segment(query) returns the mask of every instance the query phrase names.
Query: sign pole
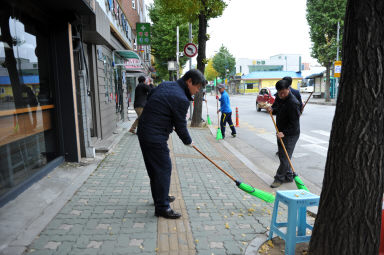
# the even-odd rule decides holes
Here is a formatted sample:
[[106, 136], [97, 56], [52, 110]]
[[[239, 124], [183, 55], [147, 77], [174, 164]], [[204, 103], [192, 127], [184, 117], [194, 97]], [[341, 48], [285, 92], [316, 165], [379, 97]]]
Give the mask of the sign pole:
[[[192, 43], [192, 23], [189, 23], [189, 42]], [[192, 105], [192, 101], [190, 101], [190, 113], [189, 120], [192, 120], [192, 110], [193, 112]], [[189, 61], [189, 70], [193, 69], [192, 68], [192, 58], [190, 58]]]

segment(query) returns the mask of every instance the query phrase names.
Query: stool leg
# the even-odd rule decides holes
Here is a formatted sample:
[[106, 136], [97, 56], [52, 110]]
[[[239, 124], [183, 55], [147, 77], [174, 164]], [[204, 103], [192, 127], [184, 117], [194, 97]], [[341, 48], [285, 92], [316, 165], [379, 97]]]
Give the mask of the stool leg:
[[275, 199], [274, 207], [271, 221], [270, 230], [268, 240], [271, 240], [273, 237], [273, 226], [277, 225], [276, 224], [277, 214], [278, 209], [279, 201], [278, 199]]
[[287, 233], [285, 245], [285, 255], [293, 255], [295, 254], [296, 240], [296, 236], [297, 216], [297, 210], [298, 212], [296, 205], [292, 204], [291, 203], [288, 207], [288, 216]]
[[298, 236], [305, 236], [306, 234], [306, 207], [301, 207], [299, 208], [298, 225]]

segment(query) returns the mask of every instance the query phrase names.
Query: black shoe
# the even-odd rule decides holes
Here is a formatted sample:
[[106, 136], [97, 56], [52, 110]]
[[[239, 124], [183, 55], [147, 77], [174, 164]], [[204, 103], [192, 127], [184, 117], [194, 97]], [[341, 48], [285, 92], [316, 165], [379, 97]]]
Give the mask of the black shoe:
[[232, 134], [232, 137], [236, 137], [236, 134]]
[[[168, 196], [169, 203], [170, 203], [174, 202], [176, 198], [173, 196]], [[156, 205], [154, 203], [151, 205]]]
[[163, 217], [169, 219], [177, 219], [181, 217], [181, 214], [174, 211], [170, 208], [164, 211], [156, 212], [155, 210], [155, 216], [158, 217]]
[[174, 202], [176, 198], [173, 196], [168, 196], [169, 203], [170, 203]]

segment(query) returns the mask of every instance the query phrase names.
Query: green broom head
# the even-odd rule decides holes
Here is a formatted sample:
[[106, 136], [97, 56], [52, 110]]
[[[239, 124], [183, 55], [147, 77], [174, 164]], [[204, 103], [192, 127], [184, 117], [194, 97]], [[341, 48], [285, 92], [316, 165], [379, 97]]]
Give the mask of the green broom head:
[[299, 176], [295, 176], [294, 178], [297, 188], [303, 190], [309, 191], [307, 187], [305, 186], [303, 182], [300, 178]]
[[208, 125], [211, 125], [212, 124], [210, 118], [208, 114], [207, 117], [207, 121]]
[[222, 132], [221, 134], [221, 130], [219, 127], [217, 131], [216, 140], [218, 140], [223, 139]]
[[236, 180], [236, 185], [242, 190], [248, 193], [249, 194], [259, 198], [269, 203], [273, 203], [275, 199], [275, 197], [274, 195], [269, 193], [255, 188], [248, 184], [237, 181]]

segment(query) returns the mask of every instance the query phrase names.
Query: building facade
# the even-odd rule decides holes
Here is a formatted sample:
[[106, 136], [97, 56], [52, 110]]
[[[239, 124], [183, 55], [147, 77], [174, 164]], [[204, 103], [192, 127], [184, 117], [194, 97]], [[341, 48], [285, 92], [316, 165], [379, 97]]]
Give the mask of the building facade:
[[269, 59], [256, 59], [240, 58], [236, 60], [236, 73], [240, 73], [244, 76], [253, 72], [270, 71], [287, 71], [298, 72], [309, 69], [309, 63], [302, 63], [301, 59], [301, 55], [297, 54], [280, 54], [269, 57]]
[[149, 46], [136, 46], [136, 22], [145, 22], [146, 12], [143, 0], [116, 1], [112, 0], [46, 1], [26, 1], [0, 0], [1, 5], [0, 16], [0, 174], [0, 206], [11, 200], [64, 161], [79, 162], [82, 157], [94, 157], [96, 144], [111, 136], [119, 123], [127, 118], [127, 110], [134, 96], [133, 92], [139, 75], [149, 75], [150, 63]]
[[1, 93], [0, 102], [0, 206], [15, 197], [32, 183], [64, 161], [79, 161], [81, 156], [80, 147], [80, 134], [78, 114], [78, 107], [72, 38], [74, 29], [73, 25], [79, 17], [86, 17], [91, 20], [94, 15], [94, 7], [91, 2], [79, 1], [66, 2], [62, 1], [1, 1], [0, 20], [1, 41], [0, 48], [0, 89]]
[[258, 93], [261, 88], [271, 87], [275, 87], [275, 84], [284, 77], [288, 76], [292, 78], [292, 83], [291, 87], [297, 90], [302, 79], [301, 72], [283, 71], [266, 71], [264, 72], [254, 72], [247, 75], [242, 76], [241, 79], [240, 84], [238, 88], [238, 93]]

